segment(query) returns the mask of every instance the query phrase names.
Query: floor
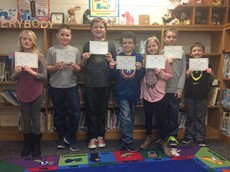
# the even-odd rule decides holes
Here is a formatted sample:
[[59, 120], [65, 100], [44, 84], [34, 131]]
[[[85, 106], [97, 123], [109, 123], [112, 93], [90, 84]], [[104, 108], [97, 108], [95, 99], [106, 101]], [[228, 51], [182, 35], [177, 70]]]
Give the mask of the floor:
[[[56, 142], [54, 141], [42, 141], [42, 156], [55, 155], [76, 154], [83, 153], [90, 152], [88, 153], [99, 152], [110, 152], [112, 151], [121, 149], [119, 140], [107, 140], [106, 142], [107, 146], [106, 147], [101, 149], [89, 150], [87, 146], [86, 142], [81, 140], [82, 141], [79, 141], [80, 150], [77, 152], [71, 152], [67, 146], [65, 149], [61, 150], [56, 149]], [[16, 158], [20, 157], [20, 153], [23, 145], [23, 141], [1, 141], [0, 144], [0, 161], [9, 158]], [[226, 143], [222, 142], [218, 140], [207, 140], [206, 143], [208, 148], [213, 150], [226, 159], [230, 160], [230, 145]], [[155, 140], [151, 145], [150, 149], [159, 149], [159, 145], [155, 143]], [[135, 140], [136, 144], [139, 145], [144, 141], [142, 140]]]

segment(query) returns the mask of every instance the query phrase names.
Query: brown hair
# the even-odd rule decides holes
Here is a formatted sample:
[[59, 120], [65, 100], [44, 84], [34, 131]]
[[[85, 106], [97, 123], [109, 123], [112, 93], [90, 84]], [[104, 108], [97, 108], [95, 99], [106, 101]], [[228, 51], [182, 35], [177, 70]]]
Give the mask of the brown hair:
[[90, 26], [91, 30], [94, 24], [95, 23], [102, 22], [103, 23], [106, 30], [107, 30], [107, 24], [106, 20], [100, 17], [96, 17], [98, 18], [95, 18], [91, 21]]
[[120, 39], [120, 44], [122, 44], [123, 37], [124, 38], [129, 38], [133, 39], [135, 45], [136, 43], [136, 37], [134, 33], [129, 31], [126, 31], [122, 33]]
[[66, 29], [71, 31], [71, 29], [69, 25], [65, 24], [62, 24], [58, 27], [57, 32], [58, 34], [62, 29]]
[[203, 44], [201, 42], [197, 42], [193, 43], [193, 44], [190, 48], [190, 53], [194, 47], [198, 47], [202, 48], [203, 52], [205, 52], [205, 48]]
[[171, 29], [166, 30], [164, 35], [166, 36], [168, 32], [176, 33], [178, 37], [178, 35], [179, 33], [177, 29], [173, 28], [169, 28]]

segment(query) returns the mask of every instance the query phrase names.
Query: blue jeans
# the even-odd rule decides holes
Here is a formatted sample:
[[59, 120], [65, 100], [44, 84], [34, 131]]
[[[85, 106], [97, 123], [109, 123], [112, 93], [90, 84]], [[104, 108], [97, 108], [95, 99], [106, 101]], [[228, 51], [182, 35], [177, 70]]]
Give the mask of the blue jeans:
[[167, 93], [168, 99], [168, 109], [167, 107], [168, 120], [169, 136], [172, 136], [177, 137], [178, 127], [178, 122], [179, 106], [179, 102], [177, 98], [175, 97], [175, 93]]
[[[63, 139], [65, 136], [70, 142], [73, 141], [73, 143], [76, 139], [76, 133], [78, 129], [80, 114], [80, 103], [79, 98], [78, 91], [76, 86], [68, 88], [56, 88], [52, 87], [50, 88], [51, 92], [52, 99], [54, 107], [54, 124], [56, 128], [59, 135], [59, 139]], [[68, 115], [68, 121], [66, 118]]]
[[136, 101], [135, 101], [122, 100], [118, 102], [119, 114], [119, 119], [122, 135], [122, 140], [124, 143], [128, 143], [133, 142], [133, 137], [134, 121], [135, 115]]

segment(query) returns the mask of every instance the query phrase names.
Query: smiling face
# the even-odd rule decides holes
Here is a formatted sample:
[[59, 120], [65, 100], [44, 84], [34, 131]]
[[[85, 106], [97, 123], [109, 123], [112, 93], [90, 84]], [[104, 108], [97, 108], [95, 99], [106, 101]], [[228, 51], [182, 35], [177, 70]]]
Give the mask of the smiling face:
[[102, 21], [100, 22], [94, 22], [91, 28], [91, 33], [93, 34], [95, 42], [96, 41], [101, 41], [105, 39], [106, 32], [106, 28], [103, 22]]
[[70, 29], [64, 28], [62, 28], [56, 35], [58, 42], [59, 46], [64, 47], [68, 46], [72, 38], [72, 34]]
[[125, 54], [127, 55], [131, 55], [132, 52], [135, 48], [135, 44], [133, 39], [131, 38], [122, 38], [121, 43], [121, 45]]
[[152, 40], [148, 41], [148, 42], [146, 46], [146, 48], [147, 54], [151, 55], [158, 54], [159, 50], [159, 46], [156, 41]]
[[195, 58], [199, 58], [203, 56], [204, 52], [203, 48], [199, 46], [195, 46], [191, 49], [190, 53], [190, 57], [191, 56]]

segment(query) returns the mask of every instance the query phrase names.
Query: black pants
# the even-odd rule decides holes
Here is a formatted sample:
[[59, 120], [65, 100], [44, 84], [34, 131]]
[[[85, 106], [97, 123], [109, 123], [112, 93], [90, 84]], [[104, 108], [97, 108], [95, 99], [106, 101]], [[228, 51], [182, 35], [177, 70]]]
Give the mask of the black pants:
[[149, 102], [145, 100], [143, 102], [144, 107], [145, 119], [146, 135], [150, 135], [152, 132], [152, 122], [154, 114], [156, 115], [159, 129], [160, 137], [162, 140], [166, 140], [168, 136], [168, 128], [167, 111], [167, 96], [165, 95], [160, 101], [156, 102]]
[[98, 138], [96, 137], [100, 136], [104, 137], [105, 131], [105, 119], [107, 115], [108, 101], [110, 94], [110, 87], [85, 87], [85, 96], [86, 120], [86, 124], [88, 129], [87, 134], [87, 139], [89, 140], [93, 138]]
[[198, 141], [204, 141], [205, 137], [205, 120], [207, 112], [208, 107], [207, 106], [208, 104], [206, 99], [199, 100], [185, 99], [185, 109], [187, 114], [186, 125], [186, 130], [185, 137], [191, 140]]

